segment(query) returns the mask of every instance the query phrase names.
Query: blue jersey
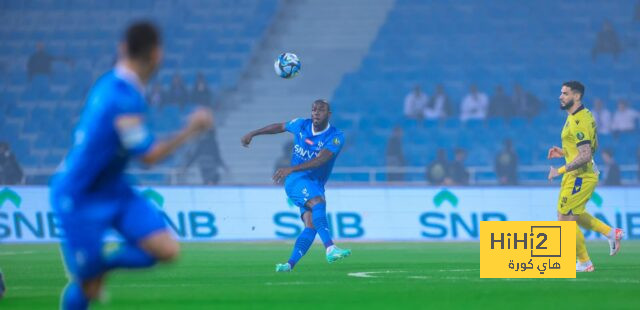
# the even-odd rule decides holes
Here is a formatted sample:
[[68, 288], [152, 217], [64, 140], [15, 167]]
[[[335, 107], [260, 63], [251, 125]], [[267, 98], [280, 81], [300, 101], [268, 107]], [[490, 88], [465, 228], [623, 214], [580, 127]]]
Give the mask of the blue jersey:
[[328, 128], [321, 132], [313, 132], [313, 123], [311, 119], [295, 119], [285, 124], [285, 129], [294, 135], [294, 145], [291, 163], [292, 167], [313, 159], [324, 149], [331, 151], [334, 155], [331, 159], [321, 166], [313, 169], [295, 172], [288, 177], [293, 179], [304, 176], [322, 186], [327, 182], [333, 168], [336, 159], [344, 144], [344, 136], [342, 132], [329, 124]]
[[74, 144], [52, 181], [52, 189], [61, 192], [74, 196], [90, 193], [109, 193], [124, 188], [128, 188], [128, 184], [125, 180], [124, 173], [129, 160], [137, 155], [146, 153], [153, 143], [153, 138], [143, 121], [143, 117], [146, 112], [147, 107], [143, 94], [143, 88], [135, 73], [123, 67], [118, 67], [104, 74], [94, 85], [89, 94], [79, 123], [74, 132]]

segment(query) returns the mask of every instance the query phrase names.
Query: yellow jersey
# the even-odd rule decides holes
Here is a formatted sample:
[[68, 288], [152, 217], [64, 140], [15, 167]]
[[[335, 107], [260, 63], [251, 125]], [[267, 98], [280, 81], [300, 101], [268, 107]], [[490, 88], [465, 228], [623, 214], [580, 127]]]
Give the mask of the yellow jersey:
[[[570, 163], [579, 155], [578, 146], [585, 144], [590, 144], [592, 155], [596, 152], [598, 145], [596, 124], [591, 112], [583, 106], [568, 116], [561, 134], [562, 147], [566, 163]], [[576, 177], [580, 177], [586, 174], [597, 174], [599, 173], [592, 158], [590, 162], [573, 171], [567, 173]]]

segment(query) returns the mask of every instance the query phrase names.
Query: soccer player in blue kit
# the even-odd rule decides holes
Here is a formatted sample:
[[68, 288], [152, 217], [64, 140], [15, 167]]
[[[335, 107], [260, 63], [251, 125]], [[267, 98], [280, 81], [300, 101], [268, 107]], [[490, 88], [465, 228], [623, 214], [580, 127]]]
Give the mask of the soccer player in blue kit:
[[344, 144], [344, 136], [342, 132], [328, 123], [331, 115], [330, 105], [328, 101], [319, 98], [312, 105], [311, 119], [295, 119], [287, 123], [276, 123], [246, 134], [241, 140], [243, 146], [248, 147], [253, 137], [266, 134], [276, 134], [288, 131], [294, 135], [294, 147], [290, 167], [280, 169], [273, 175], [273, 182], [280, 183], [284, 180], [285, 190], [290, 199], [300, 208], [301, 218], [304, 223], [305, 228], [296, 240], [292, 253], [287, 263], [276, 265], [276, 272], [287, 272], [292, 270], [296, 264], [306, 253], [311, 246], [317, 232], [326, 249], [326, 259], [330, 263], [351, 255], [351, 250], [339, 248], [333, 244], [328, 226], [326, 212], [325, 191], [324, 186], [330, 175], [336, 159]]
[[[118, 268], [143, 268], [153, 266], [157, 261], [166, 262], [176, 259], [180, 246], [170, 233], [159, 211], [131, 187], [124, 174], [128, 162], [136, 158], [146, 165], [152, 165], [162, 160], [191, 138], [209, 128], [213, 122], [210, 110], [199, 109], [191, 114], [187, 125], [172, 138], [164, 141], [156, 141], [147, 128], [144, 117], [147, 107], [144, 97], [144, 85], [159, 67], [162, 55], [160, 34], [153, 25], [147, 22], [138, 22], [129, 26], [119, 47], [119, 57], [116, 67], [98, 79], [89, 93], [80, 121], [75, 130], [73, 146], [51, 181], [50, 198], [53, 209], [58, 217], [64, 234], [61, 249], [70, 279], [61, 296], [61, 309], [87, 309], [91, 301], [99, 297], [106, 273]], [[115, 229], [125, 240], [115, 252], [103, 254], [104, 236], [108, 229]]]

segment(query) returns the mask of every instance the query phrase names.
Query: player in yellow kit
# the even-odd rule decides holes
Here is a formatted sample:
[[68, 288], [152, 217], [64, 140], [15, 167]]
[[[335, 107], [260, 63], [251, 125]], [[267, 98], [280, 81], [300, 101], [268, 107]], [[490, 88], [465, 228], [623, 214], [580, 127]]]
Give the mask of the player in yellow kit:
[[563, 174], [558, 205], [558, 221], [577, 221], [576, 252], [577, 259], [576, 272], [589, 272], [594, 271], [594, 267], [588, 255], [584, 237], [580, 227], [600, 233], [609, 240], [611, 257], [620, 251], [620, 241], [625, 232], [618, 228], [614, 229], [589, 214], [585, 208], [598, 182], [599, 173], [593, 159], [593, 155], [598, 147], [596, 123], [590, 111], [583, 106], [581, 101], [584, 94], [584, 86], [579, 82], [573, 81], [563, 83], [559, 99], [561, 109], [567, 111], [568, 116], [561, 134], [562, 148], [554, 146], [548, 150], [548, 159], [565, 157], [566, 165], [559, 168], [550, 167], [548, 180]]

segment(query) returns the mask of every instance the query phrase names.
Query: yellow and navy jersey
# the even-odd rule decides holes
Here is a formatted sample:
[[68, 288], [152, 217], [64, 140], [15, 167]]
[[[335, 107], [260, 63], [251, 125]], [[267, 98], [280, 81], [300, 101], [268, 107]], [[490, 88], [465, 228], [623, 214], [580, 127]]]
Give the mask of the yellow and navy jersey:
[[[572, 162], [579, 155], [578, 147], [585, 144], [590, 144], [592, 152], [592, 156], [596, 152], [598, 145], [596, 124], [591, 112], [583, 106], [568, 116], [561, 134], [562, 146], [566, 163]], [[584, 174], [589, 174], [598, 173], [592, 158], [592, 161], [569, 173], [575, 176], [580, 176]]]

